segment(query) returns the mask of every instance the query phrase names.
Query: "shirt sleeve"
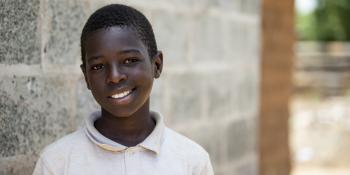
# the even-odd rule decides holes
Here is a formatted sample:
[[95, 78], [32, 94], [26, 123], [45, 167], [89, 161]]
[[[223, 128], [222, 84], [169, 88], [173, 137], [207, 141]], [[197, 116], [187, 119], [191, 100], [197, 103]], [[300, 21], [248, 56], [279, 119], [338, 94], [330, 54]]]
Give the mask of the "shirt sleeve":
[[52, 172], [47, 166], [45, 163], [45, 162], [42, 157], [40, 157], [37, 162], [32, 175], [54, 175], [54, 173], [52, 173]]
[[204, 164], [204, 165], [200, 171], [200, 174], [198, 175], [214, 175], [213, 169], [211, 163], [209, 156], [210, 155], [206, 156], [206, 160]]

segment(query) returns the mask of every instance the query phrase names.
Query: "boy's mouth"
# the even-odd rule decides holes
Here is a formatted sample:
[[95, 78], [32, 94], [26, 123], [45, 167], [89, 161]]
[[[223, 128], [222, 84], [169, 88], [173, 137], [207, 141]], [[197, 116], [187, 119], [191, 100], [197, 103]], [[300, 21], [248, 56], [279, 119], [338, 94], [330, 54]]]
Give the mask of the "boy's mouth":
[[117, 99], [121, 99], [126, 97], [131, 94], [134, 90], [135, 89], [128, 89], [130, 90], [126, 90], [119, 93], [117, 93], [113, 95], [109, 96], [110, 98]]

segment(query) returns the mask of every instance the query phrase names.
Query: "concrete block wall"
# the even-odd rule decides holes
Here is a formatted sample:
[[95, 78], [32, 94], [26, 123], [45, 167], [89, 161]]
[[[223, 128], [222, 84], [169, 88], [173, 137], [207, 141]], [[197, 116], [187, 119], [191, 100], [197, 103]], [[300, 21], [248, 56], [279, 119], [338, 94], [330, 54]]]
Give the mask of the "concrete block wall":
[[[152, 109], [160, 111], [166, 118], [167, 125], [200, 143], [210, 154], [216, 175], [238, 174], [243, 175], [258, 175], [257, 133], [257, 123], [259, 95], [260, 4], [260, 0], [206, 0], [200, 1], [186, 0], [172, 1], [156, 0], [152, 1], [140, 0], [129, 0], [126, 4], [132, 5], [143, 12], [150, 20], [154, 29], [159, 48], [164, 54], [164, 71], [160, 79], [156, 80], [151, 99]], [[16, 174], [21, 175], [30, 174], [40, 151], [44, 146], [64, 135], [75, 130], [81, 123], [83, 118], [99, 108], [86, 88], [79, 68], [80, 60], [79, 38], [82, 27], [87, 18], [95, 9], [110, 3], [124, 3], [124, 1], [64, 0], [15, 0], [13, 1], [0, 1], [0, 136], [0, 174]]]

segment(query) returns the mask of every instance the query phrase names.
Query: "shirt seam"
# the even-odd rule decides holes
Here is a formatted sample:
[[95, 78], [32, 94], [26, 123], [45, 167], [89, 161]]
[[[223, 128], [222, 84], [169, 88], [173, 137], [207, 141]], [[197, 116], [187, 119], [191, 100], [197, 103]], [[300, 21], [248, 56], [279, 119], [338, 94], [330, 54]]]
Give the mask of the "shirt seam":
[[50, 174], [54, 175], [54, 174], [50, 167], [49, 167], [47, 162], [44, 157], [41, 157], [43, 167], [46, 169], [47, 169], [47, 172], [48, 170]]

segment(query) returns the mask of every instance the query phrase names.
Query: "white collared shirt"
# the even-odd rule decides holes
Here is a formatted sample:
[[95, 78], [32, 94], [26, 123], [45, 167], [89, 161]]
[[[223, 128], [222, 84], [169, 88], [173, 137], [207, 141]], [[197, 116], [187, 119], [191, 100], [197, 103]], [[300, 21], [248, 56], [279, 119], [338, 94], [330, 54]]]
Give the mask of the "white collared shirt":
[[150, 135], [141, 143], [133, 147], [127, 147], [105, 137], [97, 131], [94, 125], [94, 121], [101, 115], [100, 112], [95, 112], [85, 120], [85, 126], [51, 144], [44, 149], [36, 165], [33, 175], [213, 175], [213, 171], [208, 154], [203, 148], [194, 142], [170, 129], [164, 125], [163, 118], [159, 113], [151, 112], [156, 122], [156, 126]]

